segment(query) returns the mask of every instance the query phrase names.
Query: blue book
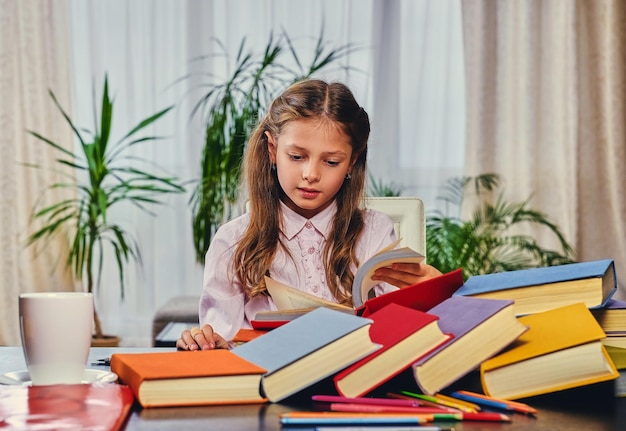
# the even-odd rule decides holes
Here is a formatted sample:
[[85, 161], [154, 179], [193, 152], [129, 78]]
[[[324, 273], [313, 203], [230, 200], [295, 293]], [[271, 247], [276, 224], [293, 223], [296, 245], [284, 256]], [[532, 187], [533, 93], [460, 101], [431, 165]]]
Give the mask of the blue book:
[[371, 341], [369, 331], [373, 320], [342, 312], [320, 307], [246, 343], [231, 349], [235, 354], [267, 370], [261, 381], [262, 392], [269, 401], [277, 402], [330, 376], [382, 347]]
[[521, 270], [471, 276], [453, 295], [472, 296], [495, 299], [511, 299], [515, 301], [515, 312], [517, 316], [537, 313], [559, 307], [581, 302], [591, 309], [602, 307], [608, 302], [617, 289], [617, 278], [613, 259], [602, 259], [555, 266], [534, 268]]

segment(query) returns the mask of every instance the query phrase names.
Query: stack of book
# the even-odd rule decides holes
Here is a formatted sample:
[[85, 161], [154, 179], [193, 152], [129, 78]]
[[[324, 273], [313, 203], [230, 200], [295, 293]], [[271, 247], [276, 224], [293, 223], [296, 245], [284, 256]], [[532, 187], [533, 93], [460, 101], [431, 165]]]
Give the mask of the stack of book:
[[510, 299], [514, 301], [515, 315], [529, 330], [503, 352], [481, 363], [480, 368], [481, 381], [486, 394], [507, 399], [533, 396], [618, 378], [613, 356], [605, 346], [609, 346], [611, 338], [615, 342], [624, 335], [626, 316], [620, 302], [611, 299], [618, 287], [614, 261], [608, 259], [556, 266], [482, 275], [470, 277], [454, 295], [484, 298]]
[[[280, 402], [323, 381], [330, 383], [336, 394], [351, 399], [371, 396], [386, 383], [396, 379], [410, 379], [425, 397], [439, 395], [472, 371], [479, 375], [486, 395], [509, 400], [557, 391], [617, 378], [618, 374], [607, 338], [626, 335], [626, 308], [610, 298], [618, 287], [612, 259], [472, 277], [463, 283], [461, 269], [367, 300], [355, 309], [333, 306], [269, 278], [268, 287], [280, 310], [256, 317], [265, 330], [245, 330], [238, 334], [236, 347], [229, 351], [114, 354], [111, 360], [111, 368], [132, 390], [143, 407], [179, 405]], [[355, 286], [364, 298], [370, 287]], [[369, 272], [375, 263], [369, 262], [360, 269]], [[421, 259], [409, 254], [406, 259]]]

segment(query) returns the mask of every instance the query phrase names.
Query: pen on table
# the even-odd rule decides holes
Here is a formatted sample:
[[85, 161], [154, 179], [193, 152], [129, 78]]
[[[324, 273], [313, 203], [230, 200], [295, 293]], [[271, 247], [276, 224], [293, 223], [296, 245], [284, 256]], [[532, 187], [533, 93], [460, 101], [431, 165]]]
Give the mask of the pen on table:
[[438, 399], [450, 402], [452, 403], [464, 405], [470, 409], [474, 411], [480, 411], [481, 409], [480, 405], [456, 398], [451, 397], [440, 393], [438, 393], [434, 396]]
[[453, 414], [439, 407], [411, 406], [376, 405], [370, 404], [330, 403], [330, 411], [356, 412], [387, 413], [399, 413], [422, 414], [431, 414], [435, 413], [444, 414], [444, 413]]
[[346, 397], [334, 395], [312, 395], [312, 401], [336, 403], [364, 404], [398, 406], [404, 406], [411, 407], [420, 406], [420, 402], [416, 399], [400, 399], [360, 397]]
[[332, 411], [369, 413], [390, 413], [416, 415], [428, 422], [439, 420], [479, 421], [486, 421], [507, 422], [511, 421], [511, 417], [501, 413], [487, 412], [471, 412], [443, 413], [440, 409], [425, 407], [380, 406], [339, 403], [333, 403], [330, 407]]
[[452, 397], [482, 405], [488, 407], [534, 415], [537, 413], [537, 410], [530, 406], [522, 403], [512, 401], [493, 398], [485, 395], [466, 391], [458, 391], [451, 393]]
[[379, 426], [381, 425], [373, 427], [369, 426], [327, 426], [315, 427], [315, 431], [454, 431], [454, 428], [447, 427], [431, 426]]
[[459, 403], [452, 402], [437, 398], [437, 397], [420, 394], [415, 393], [408, 391], [401, 391], [402, 394], [432, 402], [449, 407], [457, 409], [463, 412], [475, 412], [476, 410], [468, 407]]
[[511, 417], [507, 415], [501, 413], [485, 412], [463, 412], [458, 414], [450, 413], [439, 413], [433, 414], [433, 420], [448, 420], [471, 421], [505, 422], [511, 422]]
[[291, 412], [279, 415], [280, 424], [299, 425], [318, 425], [329, 424], [338, 425], [359, 424], [363, 425], [394, 424], [403, 424], [418, 425], [428, 422], [417, 415], [397, 414], [381, 414], [337, 412]]
[[460, 390], [456, 393], [487, 400], [494, 400], [499, 402], [503, 402], [511, 407], [515, 407], [519, 409], [520, 412], [528, 412], [537, 413], [536, 409], [526, 404], [520, 402], [494, 398], [483, 394], [462, 390]]
[[110, 366], [110, 357], [104, 357], [106, 358], [101, 358], [91, 363], [91, 365], [98, 366]]
[[422, 399], [416, 399], [415, 397], [411, 397], [407, 395], [398, 394], [396, 393], [388, 392], [386, 395], [391, 398], [397, 399], [410, 400], [417, 401], [419, 405], [423, 406], [438, 407], [442, 409], [452, 413], [457, 413], [462, 411], [460, 409], [446, 406], [445, 406], [440, 403], [433, 402]]

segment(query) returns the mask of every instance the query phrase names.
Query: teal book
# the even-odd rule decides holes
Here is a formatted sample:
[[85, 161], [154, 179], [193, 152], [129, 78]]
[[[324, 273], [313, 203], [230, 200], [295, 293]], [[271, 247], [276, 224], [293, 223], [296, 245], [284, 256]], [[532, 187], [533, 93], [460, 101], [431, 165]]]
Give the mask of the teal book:
[[617, 290], [617, 280], [614, 262], [612, 259], [580, 262], [569, 264], [471, 276], [453, 295], [471, 296], [494, 299], [510, 299], [515, 301], [515, 311], [517, 316], [537, 313], [559, 307], [581, 302], [591, 309], [603, 307]]
[[261, 381], [262, 393], [271, 402], [278, 402], [326, 378], [379, 349], [381, 346], [370, 339], [369, 331], [373, 320], [326, 308], [320, 307], [261, 336], [232, 349], [233, 353], [267, 370]]

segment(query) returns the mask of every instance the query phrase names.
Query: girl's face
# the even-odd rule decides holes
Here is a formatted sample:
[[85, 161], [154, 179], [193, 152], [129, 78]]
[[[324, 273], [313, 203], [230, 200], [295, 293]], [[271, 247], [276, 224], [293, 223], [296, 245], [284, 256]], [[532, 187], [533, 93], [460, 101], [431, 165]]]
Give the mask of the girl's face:
[[285, 204], [303, 217], [310, 218], [329, 206], [353, 166], [350, 138], [331, 122], [312, 120], [295, 120], [286, 124], [281, 134], [275, 138], [267, 131], [268, 147], [271, 161], [276, 165], [278, 179], [284, 194]]

